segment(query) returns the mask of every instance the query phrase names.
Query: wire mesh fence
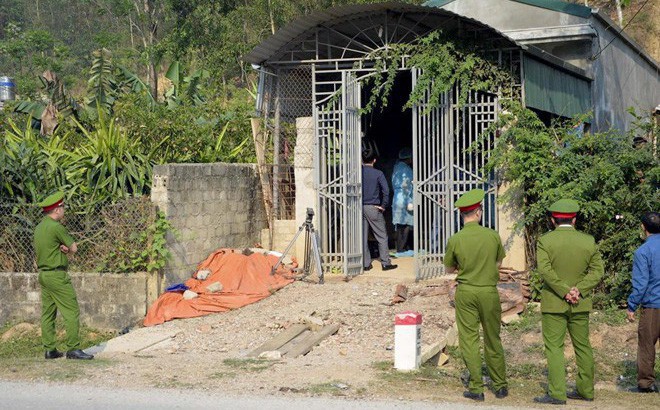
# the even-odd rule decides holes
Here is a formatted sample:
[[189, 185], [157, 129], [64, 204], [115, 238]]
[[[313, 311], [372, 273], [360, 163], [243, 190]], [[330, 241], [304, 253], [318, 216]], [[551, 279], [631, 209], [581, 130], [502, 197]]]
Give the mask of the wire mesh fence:
[[[84, 212], [67, 208], [63, 223], [78, 245], [78, 253], [69, 256], [69, 271], [78, 272], [120, 272], [125, 273], [145, 271], [148, 261], [148, 250], [152, 239], [151, 228], [156, 220], [156, 209], [147, 197], [139, 197], [126, 199], [114, 204], [93, 207], [92, 210]], [[44, 216], [39, 207], [31, 204], [24, 204], [0, 199], [0, 272], [38, 272], [33, 240], [34, 229]]]
[[[266, 131], [272, 144], [272, 156], [267, 159], [267, 164], [259, 171], [266, 175], [272, 184], [272, 202], [273, 212], [272, 217], [278, 219], [295, 219], [295, 200], [294, 149], [296, 145], [296, 119], [302, 117], [311, 117], [313, 109], [312, 102], [312, 71], [310, 65], [304, 65], [291, 68], [280, 68], [273, 73], [263, 74], [263, 96], [258, 107], [265, 120]], [[312, 150], [309, 146], [308, 152], [299, 150], [297, 154], [312, 155]]]

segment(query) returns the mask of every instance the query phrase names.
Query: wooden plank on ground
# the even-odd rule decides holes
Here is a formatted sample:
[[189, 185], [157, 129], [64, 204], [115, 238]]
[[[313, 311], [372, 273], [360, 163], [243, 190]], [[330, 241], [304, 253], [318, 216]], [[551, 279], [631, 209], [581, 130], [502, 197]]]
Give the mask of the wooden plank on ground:
[[444, 338], [437, 342], [431, 345], [422, 347], [421, 360], [422, 364], [426, 362], [439, 355], [445, 347], [448, 339]]
[[286, 354], [288, 357], [292, 357], [294, 358], [305, 354], [309, 352], [315, 346], [327, 337], [337, 332], [339, 328], [339, 324], [332, 324], [324, 327], [317, 332], [312, 332], [294, 348]]
[[282, 356], [284, 356], [294, 349], [311, 334], [314, 332], [308, 329], [303, 332], [287, 343], [278, 349]]
[[251, 352], [246, 356], [251, 357], [257, 357], [263, 352], [268, 351], [272, 351], [277, 350], [303, 332], [308, 329], [308, 326], [304, 324], [294, 324], [284, 331], [273, 338], [267, 341], [263, 344]]

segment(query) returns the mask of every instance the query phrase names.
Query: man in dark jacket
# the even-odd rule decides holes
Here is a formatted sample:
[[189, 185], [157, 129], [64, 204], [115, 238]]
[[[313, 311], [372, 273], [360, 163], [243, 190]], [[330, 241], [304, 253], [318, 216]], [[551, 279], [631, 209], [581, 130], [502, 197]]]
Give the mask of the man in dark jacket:
[[394, 269], [398, 266], [392, 264], [389, 255], [389, 251], [387, 230], [384, 215], [385, 210], [389, 205], [389, 187], [385, 176], [382, 171], [375, 168], [376, 156], [372, 151], [365, 151], [363, 155], [362, 178], [363, 220], [363, 266], [365, 271], [372, 269], [372, 262], [370, 252], [368, 246], [368, 239], [370, 228], [378, 242], [379, 248], [379, 256], [382, 266], [382, 271]]

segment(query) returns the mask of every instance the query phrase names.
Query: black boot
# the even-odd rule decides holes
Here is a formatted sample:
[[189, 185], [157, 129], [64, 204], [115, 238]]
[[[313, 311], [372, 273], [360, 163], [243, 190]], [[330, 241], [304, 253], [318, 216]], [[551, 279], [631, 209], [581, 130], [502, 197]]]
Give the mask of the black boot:
[[575, 390], [567, 392], [567, 398], [574, 400], [593, 401], [593, 398], [587, 398], [583, 396]]
[[77, 350], [72, 350], [67, 352], [66, 355], [66, 359], [90, 360], [94, 358], [94, 356], [86, 353], [79, 349], [75, 349]]
[[565, 405], [567, 401], [563, 400], [560, 400], [552, 397], [547, 394], [546, 395], [534, 398], [534, 402], [545, 404], [561, 405]]
[[495, 392], [495, 397], [499, 399], [500, 399], [504, 398], [508, 396], [508, 390], [505, 386], [504, 388], [501, 388], [496, 391]]
[[462, 393], [464, 397], [467, 398], [477, 401], [484, 401], [484, 394], [482, 393], [473, 393], [469, 391], [466, 391]]
[[45, 354], [45, 359], [56, 359], [62, 357], [64, 354], [55, 349], [55, 350], [46, 351]]
[[638, 387], [637, 392], [640, 393], [658, 393], [659, 391], [656, 385], [654, 384], [647, 388], [642, 387]]

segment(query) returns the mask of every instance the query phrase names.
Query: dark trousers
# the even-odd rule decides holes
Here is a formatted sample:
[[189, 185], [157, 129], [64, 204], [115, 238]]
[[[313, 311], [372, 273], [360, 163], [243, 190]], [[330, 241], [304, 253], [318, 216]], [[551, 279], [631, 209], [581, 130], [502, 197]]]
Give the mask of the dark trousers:
[[371, 230], [379, 245], [379, 256], [382, 266], [386, 266], [391, 263], [389, 255], [388, 243], [388, 239], [384, 214], [373, 205], [363, 205], [363, 267], [370, 267], [372, 262], [371, 255], [368, 246], [368, 239], [369, 231]]
[[656, 355], [655, 346], [660, 337], [660, 309], [655, 308], [640, 308], [641, 312], [638, 328], [638, 343], [637, 366], [638, 374], [637, 379], [639, 388], [652, 388], [655, 382], [655, 375], [654, 370]]
[[409, 237], [413, 230], [413, 226], [408, 225], [396, 224], [396, 248], [397, 252], [403, 252], [409, 249], [407, 245]]

